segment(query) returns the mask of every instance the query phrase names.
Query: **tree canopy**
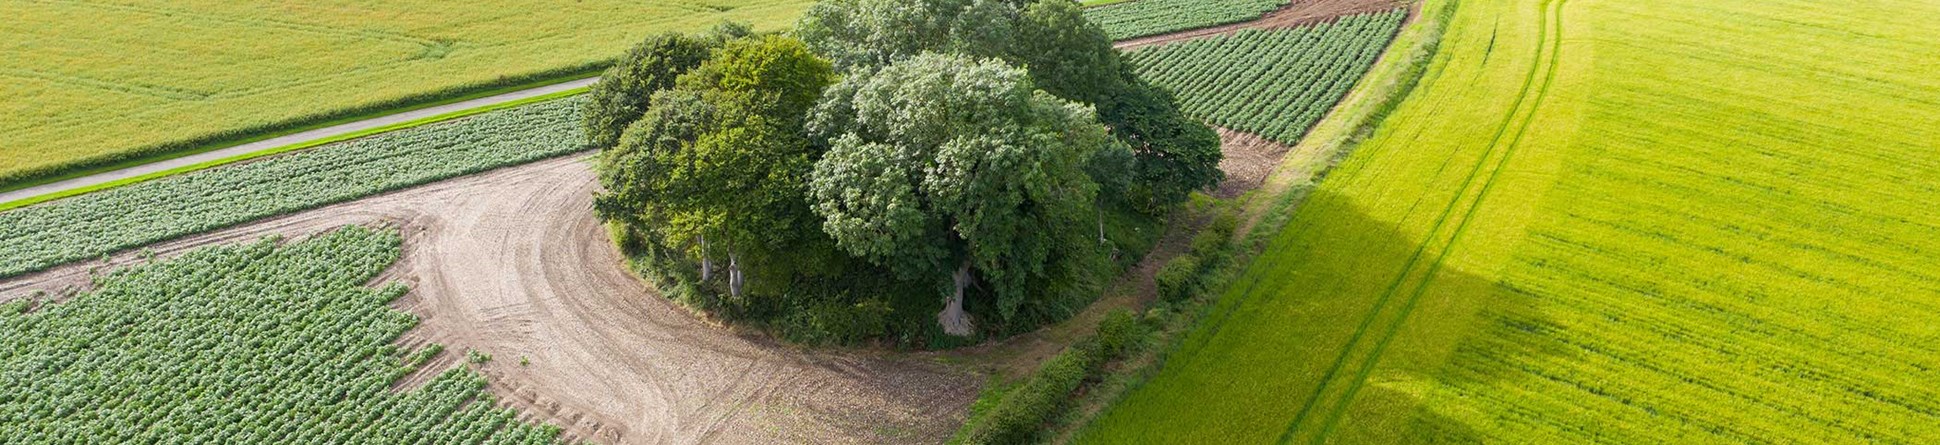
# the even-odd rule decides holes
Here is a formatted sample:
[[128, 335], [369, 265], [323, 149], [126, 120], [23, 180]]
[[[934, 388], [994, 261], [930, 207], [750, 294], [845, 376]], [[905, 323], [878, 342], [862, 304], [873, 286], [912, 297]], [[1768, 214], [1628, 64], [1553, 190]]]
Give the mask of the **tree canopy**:
[[819, 98], [821, 90], [835, 80], [831, 66], [797, 40], [776, 35], [726, 41], [708, 60], [679, 77], [673, 88], [653, 94], [642, 119], [629, 126], [618, 144], [603, 155], [601, 168], [607, 191], [596, 198], [596, 208], [609, 219], [635, 221], [666, 246], [682, 246], [701, 258], [727, 258], [731, 293], [740, 295], [745, 262], [774, 265], [785, 250], [827, 238], [818, 232], [804, 194], [807, 174], [821, 151], [806, 139], [802, 126], [804, 117]]
[[1181, 115], [1170, 94], [1138, 78], [1100, 28], [1084, 19], [1081, 6], [1067, 0], [826, 0], [807, 11], [796, 31], [814, 49], [834, 60], [841, 71], [866, 71], [928, 52], [961, 54], [975, 58], [994, 57], [1025, 68], [1037, 87], [1060, 98], [1096, 106], [1100, 120], [1135, 152], [1137, 181], [1133, 184], [1137, 203], [1153, 210], [1182, 201], [1189, 192], [1216, 185], [1224, 176], [1216, 167], [1222, 157], [1216, 132]]
[[913, 279], [950, 277], [955, 269], [953, 307], [960, 307], [967, 273], [973, 272], [993, 289], [1000, 315], [1008, 318], [1030, 294], [1026, 282], [1045, 273], [1064, 234], [1084, 230], [1097, 186], [1083, 170], [1088, 159], [1112, 142], [1090, 107], [1067, 102], [1036, 90], [1027, 73], [995, 59], [980, 60], [930, 53], [891, 64], [869, 75], [851, 77], [831, 88], [809, 123], [810, 132], [829, 141], [830, 150], [814, 169], [810, 185], [823, 226], [841, 248]]

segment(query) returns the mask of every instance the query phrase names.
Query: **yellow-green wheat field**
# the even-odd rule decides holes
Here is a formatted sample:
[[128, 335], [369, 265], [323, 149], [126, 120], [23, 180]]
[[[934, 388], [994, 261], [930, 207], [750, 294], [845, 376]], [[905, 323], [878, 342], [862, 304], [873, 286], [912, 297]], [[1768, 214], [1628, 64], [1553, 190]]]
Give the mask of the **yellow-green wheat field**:
[[[1904, 0], [1470, 0], [1459, 3], [1419, 89], [1323, 182], [1154, 375], [1083, 432], [1082, 443], [1923, 443], [1940, 435], [1940, 177], [1940, 3]], [[1404, 61], [1390, 56], [1363, 85], [1383, 83]], [[1427, 39], [1418, 20], [1395, 47]], [[1343, 130], [1325, 123], [1307, 143], [1318, 143]], [[1452, 0], [1429, 0], [1423, 10], [1437, 11]]]
[[646, 34], [667, 30], [697, 31], [726, 19], [750, 23], [763, 30], [787, 26], [812, 0], [651, 0], [495, 1], [490, 3], [438, 0], [219, 1], [215, 0], [0, 0], [0, 113], [0, 178], [123, 156], [167, 144], [349, 109], [359, 109], [415, 95], [593, 64], [614, 56]]

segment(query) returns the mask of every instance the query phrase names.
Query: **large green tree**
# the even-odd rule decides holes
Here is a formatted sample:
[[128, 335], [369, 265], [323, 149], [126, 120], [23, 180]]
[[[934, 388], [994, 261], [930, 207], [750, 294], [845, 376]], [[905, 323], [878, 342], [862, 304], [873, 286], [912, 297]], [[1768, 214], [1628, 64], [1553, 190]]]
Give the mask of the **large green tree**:
[[701, 260], [703, 280], [711, 273], [713, 258], [727, 258], [727, 286], [732, 296], [741, 297], [751, 264], [769, 266], [768, 270], [787, 270], [791, 251], [827, 241], [808, 206], [805, 183], [821, 149], [806, 138], [803, 118], [835, 77], [831, 66], [796, 39], [772, 35], [727, 41], [704, 62], [680, 77], [673, 89], [654, 94], [642, 118], [628, 128], [618, 144], [601, 156], [602, 181], [607, 190], [596, 198], [596, 209], [609, 219], [630, 222], [663, 246], [679, 246]]
[[965, 290], [974, 283], [988, 284], [1000, 317], [1009, 317], [1030, 295], [1029, 283], [1053, 269], [1060, 256], [1095, 254], [1085, 247], [1060, 244], [1086, 228], [1097, 187], [1083, 169], [1098, 151], [1116, 147], [1090, 107], [1061, 100], [1037, 90], [1027, 73], [995, 59], [980, 60], [934, 53], [918, 55], [877, 69], [852, 75], [830, 89], [808, 124], [811, 133], [829, 142], [829, 152], [815, 165], [810, 184], [816, 212], [824, 218], [824, 227], [842, 249], [911, 279], [938, 283], [946, 292], [947, 306], [937, 317], [947, 333], [969, 336], [973, 327], [964, 309]]
[[670, 32], [651, 36], [632, 48], [601, 75], [601, 79], [589, 89], [582, 116], [582, 121], [590, 143], [598, 148], [611, 148], [619, 143], [622, 135], [630, 125], [642, 118], [654, 93], [671, 88], [680, 75], [705, 61], [713, 45], [709, 39]]
[[811, 8], [797, 26], [797, 33], [812, 47], [833, 60], [840, 71], [866, 71], [927, 52], [954, 53], [980, 58], [996, 57], [1026, 69], [1037, 87], [1063, 99], [1095, 105], [1100, 120], [1134, 151], [1136, 161], [1130, 199], [1153, 209], [1181, 201], [1190, 191], [1210, 187], [1224, 178], [1217, 165], [1222, 157], [1216, 132], [1181, 115], [1171, 94], [1138, 78], [1100, 27], [1085, 20], [1079, 4], [1066, 0], [826, 0]]

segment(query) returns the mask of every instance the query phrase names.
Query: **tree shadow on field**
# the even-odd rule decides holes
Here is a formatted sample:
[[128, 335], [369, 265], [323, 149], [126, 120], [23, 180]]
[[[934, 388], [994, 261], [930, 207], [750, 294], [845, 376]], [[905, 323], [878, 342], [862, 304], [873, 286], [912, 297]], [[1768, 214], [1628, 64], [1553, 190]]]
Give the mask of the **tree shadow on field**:
[[[1528, 342], [1557, 327], [1536, 310], [1537, 297], [1464, 269], [1461, 247], [1444, 257], [1441, 249], [1465, 209], [1452, 209], [1433, 246], [1423, 247], [1420, 236], [1401, 233], [1394, 224], [1370, 217], [1349, 198], [1318, 189], [1300, 205], [1292, 221], [1271, 235], [1271, 241], [1224, 297], [1233, 300], [1214, 309], [1182, 347], [1180, 358], [1188, 362], [1223, 330], [1246, 331], [1228, 319], [1248, 318], [1247, 312], [1300, 311], [1293, 319], [1315, 324], [1289, 330], [1305, 341], [1331, 343], [1295, 346], [1296, 356], [1285, 371], [1291, 375], [1320, 376], [1282, 396], [1300, 400], [1299, 410], [1285, 413], [1284, 439], [1334, 443], [1475, 443], [1495, 440], [1474, 426], [1507, 413], [1490, 398], [1489, 389], [1517, 385], [1520, 364], [1571, 353], [1554, 342]], [[1415, 206], [1416, 218], [1441, 216], [1442, 205], [1426, 201]], [[1457, 244], [1472, 245], [1484, 241], [1472, 233]], [[1435, 223], [1411, 220], [1418, 232]], [[1304, 276], [1273, 283], [1274, 276]], [[1480, 233], [1479, 226], [1460, 229]]]

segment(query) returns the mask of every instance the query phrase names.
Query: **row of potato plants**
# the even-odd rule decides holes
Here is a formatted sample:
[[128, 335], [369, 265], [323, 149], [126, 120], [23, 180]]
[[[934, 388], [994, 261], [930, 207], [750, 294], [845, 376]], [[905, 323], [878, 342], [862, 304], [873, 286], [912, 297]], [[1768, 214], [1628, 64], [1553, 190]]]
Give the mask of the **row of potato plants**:
[[578, 124], [583, 95], [326, 145], [246, 164], [169, 177], [7, 211], [0, 213], [0, 278], [23, 274], [184, 236], [473, 173], [579, 151], [586, 145]]
[[1087, 19], [1100, 25], [1112, 39], [1117, 40], [1169, 33], [1254, 20], [1287, 4], [1289, 0], [1140, 0], [1088, 9], [1085, 14]]
[[1397, 10], [1348, 16], [1308, 26], [1269, 30], [1246, 30], [1222, 36], [1150, 47], [1133, 51], [1127, 55], [1143, 77], [1176, 93], [1184, 113], [1210, 124], [1254, 133], [1282, 143], [1294, 144], [1337, 104], [1378, 58], [1406, 18], [1406, 10]]
[[363, 286], [401, 256], [398, 233], [354, 226], [282, 246], [275, 240], [198, 249], [181, 256], [97, 275], [95, 289], [62, 302], [28, 302], [38, 307], [15, 306], [0, 315], [0, 438], [24, 444], [137, 443], [283, 444], [288, 443], [387, 443], [556, 444], [558, 428], [519, 421], [513, 410], [497, 407], [480, 374], [461, 366], [439, 373], [415, 389], [392, 389], [398, 380], [422, 366], [439, 347], [406, 354], [392, 343], [419, 320], [387, 305], [406, 291], [401, 285], [373, 288]]

